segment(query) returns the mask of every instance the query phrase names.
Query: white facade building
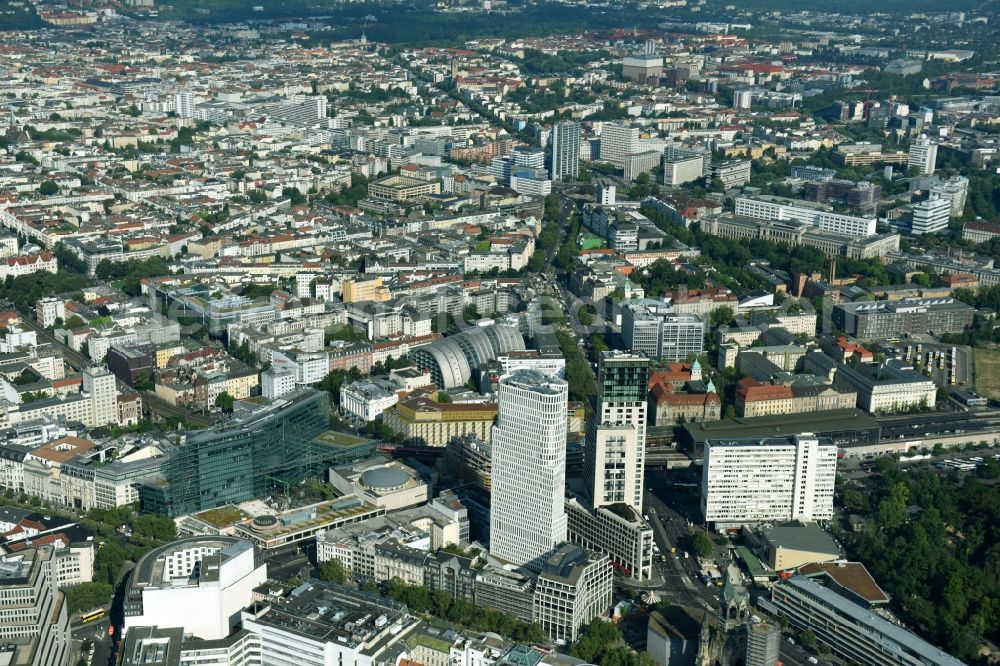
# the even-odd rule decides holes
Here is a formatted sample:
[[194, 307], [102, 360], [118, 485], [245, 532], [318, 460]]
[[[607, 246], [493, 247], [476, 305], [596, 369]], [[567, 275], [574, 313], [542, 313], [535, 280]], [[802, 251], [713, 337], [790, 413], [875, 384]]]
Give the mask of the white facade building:
[[117, 384], [115, 376], [105, 368], [88, 368], [82, 372], [82, 390], [89, 395], [91, 414], [90, 423], [84, 423], [91, 427], [98, 427], [110, 424], [118, 424]]
[[274, 399], [294, 391], [296, 387], [296, 374], [293, 370], [286, 368], [279, 368], [271, 367], [260, 374], [262, 393], [263, 397], [270, 399]]
[[709, 441], [705, 443], [701, 495], [701, 505], [704, 519], [718, 529], [747, 524], [796, 520], [809, 521], [830, 519], [833, 515], [833, 497], [837, 460], [837, 447], [831, 440], [818, 438], [809, 433], [781, 438]]
[[576, 642], [582, 628], [594, 618], [600, 616], [611, 606], [613, 595], [613, 569], [607, 556], [592, 554], [576, 545], [564, 544], [546, 560], [537, 582], [533, 602], [534, 619], [553, 641]]
[[253, 589], [266, 581], [266, 564], [256, 564], [254, 547], [247, 541], [233, 537], [211, 536], [179, 540], [152, 551], [139, 560], [131, 575], [124, 601], [124, 629], [141, 626], [182, 627], [185, 633], [207, 640], [224, 639], [238, 623], [241, 610], [253, 603]]
[[952, 204], [948, 199], [933, 197], [917, 204], [913, 208], [911, 230], [912, 235], [919, 235], [947, 230], [952, 209]]
[[703, 175], [704, 159], [702, 156], [689, 156], [663, 160], [663, 181], [665, 185], [672, 186], [677, 186], [700, 179]]
[[59, 298], [49, 297], [36, 302], [35, 306], [36, 312], [36, 320], [42, 327], [47, 328], [54, 326], [56, 319], [61, 319], [65, 320], [65, 302]]
[[577, 178], [579, 174], [581, 131], [579, 123], [569, 121], [565, 121], [556, 124], [553, 128], [551, 135], [551, 176], [553, 181], [558, 181]]
[[298, 386], [307, 386], [323, 380], [329, 372], [329, 356], [327, 352], [303, 352], [271, 350], [271, 362], [273, 367], [279, 370], [289, 370], [295, 374], [295, 381]]
[[490, 517], [491, 554], [516, 564], [539, 564], [555, 546], [566, 540], [567, 522], [564, 505], [568, 385], [566, 381], [529, 370], [522, 370], [501, 378], [498, 389], [498, 417], [492, 431], [492, 493]]
[[602, 126], [600, 138], [600, 160], [619, 166], [624, 166], [626, 157], [638, 150], [640, 133], [639, 128], [615, 123], [606, 123]]
[[877, 222], [875, 218], [855, 217], [831, 212], [818, 208], [805, 205], [791, 205], [758, 199], [738, 198], [735, 204], [735, 214], [760, 220], [777, 221], [795, 220], [838, 235], [857, 237], [865, 237], [875, 235]]
[[907, 167], [917, 167], [920, 171], [920, 175], [929, 175], [935, 173], [937, 153], [937, 144], [932, 141], [925, 135], [920, 135], [917, 140], [912, 143], [908, 152]]
[[367, 422], [374, 421], [382, 415], [385, 410], [398, 403], [397, 388], [393, 382], [386, 380], [371, 379], [373, 380], [360, 380], [342, 386], [340, 392], [340, 405], [342, 410]]
[[670, 361], [685, 361], [691, 354], [700, 355], [704, 349], [705, 323], [698, 315], [675, 313], [670, 306], [662, 302], [648, 299], [625, 302], [622, 308], [622, 338], [628, 350], [651, 358]]

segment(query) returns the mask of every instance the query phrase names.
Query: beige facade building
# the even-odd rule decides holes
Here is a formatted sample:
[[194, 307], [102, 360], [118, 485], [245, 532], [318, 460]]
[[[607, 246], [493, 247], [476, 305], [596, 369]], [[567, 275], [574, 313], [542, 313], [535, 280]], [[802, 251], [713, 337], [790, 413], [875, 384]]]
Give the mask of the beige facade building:
[[419, 443], [426, 446], [445, 446], [452, 438], [474, 435], [486, 442], [490, 442], [492, 426], [497, 414], [497, 404], [462, 404], [440, 403], [425, 397], [417, 397], [401, 401], [384, 413], [383, 422], [395, 432], [403, 436], [405, 442]]
[[389, 301], [390, 293], [388, 287], [384, 286], [380, 275], [370, 278], [361, 278], [349, 280], [345, 280], [342, 285], [342, 298], [345, 303], [353, 303], [370, 301], [381, 302]]

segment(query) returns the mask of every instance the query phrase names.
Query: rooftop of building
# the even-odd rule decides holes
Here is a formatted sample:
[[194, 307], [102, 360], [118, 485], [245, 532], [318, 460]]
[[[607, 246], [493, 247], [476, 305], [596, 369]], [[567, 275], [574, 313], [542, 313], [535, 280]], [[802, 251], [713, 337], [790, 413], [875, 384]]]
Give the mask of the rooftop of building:
[[276, 539], [283, 536], [326, 526], [342, 521], [355, 519], [367, 514], [376, 514], [379, 509], [354, 495], [347, 495], [335, 499], [275, 514], [267, 513], [239, 523], [236, 528], [237, 533], [245, 533], [265, 536], [269, 539]]
[[580, 547], [568, 543], [560, 546], [548, 556], [542, 565], [541, 576], [547, 578], [571, 584], [576, 584], [582, 572], [583, 567], [587, 565], [591, 558], [587, 551]]
[[[177, 552], [193, 548], [207, 548], [216, 550], [215, 556], [203, 556], [202, 561], [206, 564], [194, 568], [191, 575], [184, 584], [194, 586], [204, 583], [218, 581], [219, 569], [225, 562], [254, 547], [250, 543], [240, 538], [224, 536], [197, 536], [174, 541], [153, 550], [142, 557], [136, 565], [129, 581], [129, 586], [133, 588], [150, 589], [176, 587], [175, 583], [166, 570], [166, 559]], [[205, 562], [210, 557], [215, 558], [210, 562]]]
[[405, 605], [345, 587], [310, 579], [294, 590], [286, 597], [256, 604], [249, 611], [257, 613], [256, 622], [319, 642], [334, 642], [372, 654], [383, 648], [405, 628], [413, 625], [414, 621], [409, 615]]
[[825, 531], [815, 524], [805, 524], [794, 522], [792, 523], [764, 527], [760, 529], [761, 536], [771, 549], [781, 548], [806, 552], [828, 554], [835, 556], [839, 555], [840, 549], [834, 539]]
[[853, 593], [870, 604], [883, 604], [889, 602], [889, 597], [879, 586], [863, 564], [859, 562], [840, 561], [806, 564], [799, 568], [798, 573], [809, 578], [814, 578], [818, 576], [827, 576], [844, 589]]
[[343, 432], [330, 430], [322, 433], [313, 440], [324, 445], [342, 448], [351, 448], [368, 443], [372, 440]]
[[949, 655], [907, 630], [879, 617], [831, 589], [826, 588], [812, 580], [803, 576], [794, 576], [776, 584], [780, 587], [785, 586], [795, 589], [859, 626], [869, 628], [876, 635], [881, 636], [883, 641], [888, 640], [916, 655], [921, 662], [938, 666], [962, 666], [963, 662]]
[[43, 445], [31, 451], [32, 456], [52, 462], [63, 463], [79, 455], [85, 454], [95, 448], [95, 443], [89, 440], [77, 437], [66, 436]]
[[687, 423], [682, 426], [689, 439], [698, 445], [710, 439], [717, 440], [730, 439], [780, 437], [784, 438], [804, 432], [822, 433], [839, 432], [850, 430], [880, 429], [879, 423], [868, 414], [858, 409], [842, 409], [798, 414], [788, 414]]

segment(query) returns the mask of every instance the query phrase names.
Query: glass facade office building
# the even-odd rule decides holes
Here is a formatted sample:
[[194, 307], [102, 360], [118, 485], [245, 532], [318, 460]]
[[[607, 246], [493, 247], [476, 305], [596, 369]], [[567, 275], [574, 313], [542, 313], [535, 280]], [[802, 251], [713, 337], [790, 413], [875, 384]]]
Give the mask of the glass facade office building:
[[308, 476], [321, 475], [343, 454], [343, 450], [327, 445], [316, 438], [329, 428], [330, 410], [328, 395], [323, 392], [308, 390], [291, 394], [273, 406], [204, 431], [191, 432], [184, 443], [171, 451], [163, 466], [161, 477], [145, 484], [140, 492], [143, 511], [175, 516], [196, 512], [271, 494], [283, 494], [290, 484], [298, 483]]

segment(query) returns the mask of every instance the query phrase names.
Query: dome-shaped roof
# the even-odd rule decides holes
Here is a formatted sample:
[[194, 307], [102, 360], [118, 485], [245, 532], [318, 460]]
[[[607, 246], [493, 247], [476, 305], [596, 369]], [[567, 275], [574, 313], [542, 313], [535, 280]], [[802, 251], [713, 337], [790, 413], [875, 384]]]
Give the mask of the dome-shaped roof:
[[363, 485], [377, 491], [388, 491], [401, 488], [409, 481], [410, 477], [405, 471], [395, 467], [380, 467], [365, 471], [361, 476], [360, 480]]

